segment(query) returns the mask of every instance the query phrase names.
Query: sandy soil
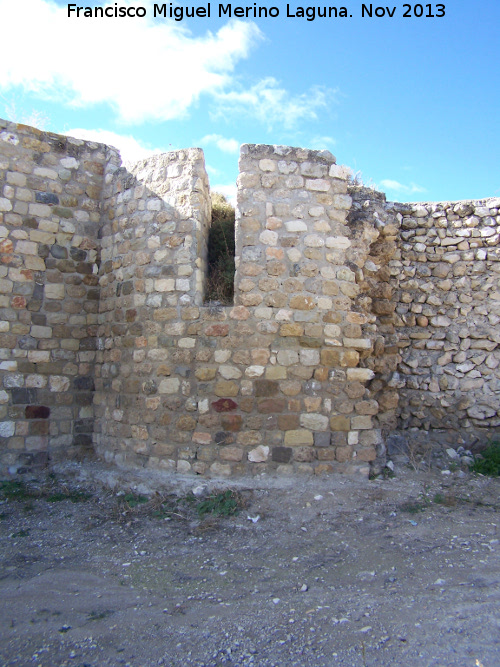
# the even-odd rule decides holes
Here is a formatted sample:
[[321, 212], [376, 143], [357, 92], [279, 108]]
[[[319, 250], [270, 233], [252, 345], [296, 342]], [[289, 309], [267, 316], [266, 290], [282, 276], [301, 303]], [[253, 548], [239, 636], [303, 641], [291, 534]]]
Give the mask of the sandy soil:
[[[29, 494], [16, 499], [5, 498], [0, 506], [0, 665], [58, 666], [151, 665], [360, 666], [366, 665], [496, 667], [500, 664], [500, 576], [499, 481], [482, 477], [420, 473], [397, 467], [395, 478], [371, 481], [344, 477], [276, 479], [267, 477], [221, 482], [109, 470], [96, 464], [66, 466], [50, 478], [41, 476], [28, 484]], [[198, 517], [195, 506], [204, 497], [225, 488], [237, 489], [246, 507], [230, 518]], [[157, 490], [151, 501], [133, 506], [135, 498]], [[181, 499], [196, 487], [199, 498], [186, 503]]]

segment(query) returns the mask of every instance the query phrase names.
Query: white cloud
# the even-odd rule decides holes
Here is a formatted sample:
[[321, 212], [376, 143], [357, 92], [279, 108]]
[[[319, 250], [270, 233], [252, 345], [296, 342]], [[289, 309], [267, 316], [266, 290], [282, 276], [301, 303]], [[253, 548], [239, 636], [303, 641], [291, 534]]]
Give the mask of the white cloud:
[[329, 136], [316, 136], [309, 142], [309, 146], [314, 149], [320, 150], [327, 149], [331, 148], [336, 145], [336, 140]]
[[217, 134], [211, 134], [207, 135], [200, 140], [201, 145], [208, 144], [214, 144], [222, 151], [228, 153], [238, 153], [240, 145], [238, 141], [234, 139], [230, 139], [226, 138], [221, 135]]
[[269, 129], [276, 125], [280, 125], [287, 129], [291, 129], [300, 121], [317, 119], [317, 110], [326, 108], [330, 105], [336, 94], [336, 90], [320, 87], [313, 87], [306, 93], [299, 95], [292, 95], [285, 89], [279, 86], [278, 81], [272, 77], [267, 77], [250, 88], [245, 90], [223, 91], [216, 93], [217, 108], [213, 114], [215, 118], [220, 117], [250, 115], [267, 125]]
[[426, 191], [426, 189], [413, 183], [406, 185], [402, 184], [397, 181], [389, 179], [385, 179], [380, 181], [380, 185], [386, 190], [393, 192], [405, 194], [409, 194], [422, 193]]
[[209, 164], [206, 164], [205, 167], [207, 172], [209, 176], [215, 176], [213, 177], [220, 175], [220, 170], [216, 168]]
[[[67, 18], [67, 5], [59, 6], [48, 0], [0, 0], [2, 35], [0, 42], [0, 89], [5, 91], [17, 86], [44, 97], [78, 106], [107, 103], [114, 107], [123, 121], [135, 124], [147, 120], [166, 120], [182, 117], [203, 93], [214, 94], [228, 87], [232, 81], [232, 73], [238, 61], [248, 56], [251, 49], [262, 35], [255, 23], [232, 20], [215, 32], [195, 37], [177, 22], [160, 18], [153, 21], [152, 4], [149, 0], [141, 2], [148, 10], [148, 18]], [[134, 5], [130, 0], [122, 0], [121, 5]], [[18, 26], [22, 26], [22, 40], [19, 39]], [[39, 39], [42, 32], [45, 36], [42, 44]]]
[[63, 132], [65, 135], [88, 141], [93, 141], [106, 144], [117, 148], [120, 152], [123, 162], [135, 162], [149, 157], [154, 154], [175, 150], [175, 147], [170, 146], [167, 148], [157, 148], [151, 149], [143, 145], [132, 136], [122, 135], [109, 131], [100, 129], [90, 130], [79, 128], [75, 128]]
[[223, 194], [227, 199], [232, 206], [236, 206], [236, 195], [237, 189], [236, 184], [230, 184], [226, 185], [220, 184], [215, 185], [211, 186], [211, 192]]

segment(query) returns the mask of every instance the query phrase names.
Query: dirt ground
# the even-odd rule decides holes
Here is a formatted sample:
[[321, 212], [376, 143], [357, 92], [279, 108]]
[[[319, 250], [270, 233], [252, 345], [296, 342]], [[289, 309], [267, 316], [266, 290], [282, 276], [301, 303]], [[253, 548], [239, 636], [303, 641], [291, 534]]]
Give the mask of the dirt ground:
[[[259, 478], [221, 482], [109, 470], [97, 464], [69, 465], [49, 477], [42, 476], [4, 495], [0, 508], [0, 664], [8, 666], [116, 666], [147, 667], [154, 665], [353, 666], [424, 666], [497, 667], [500, 663], [500, 579], [499, 480], [458, 474], [420, 473], [398, 466], [394, 478], [369, 481], [344, 477], [312, 478]], [[245, 506], [233, 517], [197, 516], [198, 503], [229, 488], [238, 490], [237, 497]], [[141, 502], [152, 489], [159, 492], [148, 502]]]

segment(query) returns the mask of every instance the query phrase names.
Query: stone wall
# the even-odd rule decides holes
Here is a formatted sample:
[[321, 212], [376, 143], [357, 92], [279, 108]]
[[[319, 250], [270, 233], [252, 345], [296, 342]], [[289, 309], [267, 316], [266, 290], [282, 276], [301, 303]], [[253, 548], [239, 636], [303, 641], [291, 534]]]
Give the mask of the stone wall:
[[363, 225], [354, 236], [345, 224], [351, 199], [347, 194], [347, 172], [326, 152], [264, 146], [243, 146], [240, 167], [236, 245], [235, 306], [202, 305], [203, 259], [209, 222], [208, 185], [200, 151], [193, 149], [155, 158], [135, 166], [132, 174], [120, 168], [110, 175], [103, 208], [107, 219], [102, 232], [100, 343], [96, 399], [98, 428], [97, 451], [109, 461], [206, 474], [229, 474], [257, 471], [267, 468], [316, 472], [357, 464], [366, 467], [376, 456], [382, 438], [372, 419], [378, 405], [365, 396], [365, 383], [374, 373], [361, 365], [372, 349], [370, 318], [357, 305], [359, 289], [349, 265], [362, 264], [376, 232]]
[[0, 121], [0, 383], [0, 432], [2, 468], [24, 466], [73, 456], [91, 448], [94, 428], [93, 398], [99, 294], [98, 281], [100, 206], [104, 169], [112, 150], [102, 145], [42, 132], [32, 128]]
[[400, 429], [414, 431], [417, 437], [421, 431], [429, 432], [434, 439], [454, 445], [486, 440], [499, 431], [500, 415], [500, 198], [475, 201], [408, 205], [395, 205], [393, 209], [401, 225], [399, 257], [391, 263], [398, 281], [396, 316], [401, 357], [399, 388]]
[[500, 298], [498, 241], [500, 200], [410, 205], [387, 203], [383, 194], [349, 184], [348, 171], [328, 152], [286, 147], [246, 145], [241, 150], [236, 231], [235, 305], [203, 303], [211, 197], [201, 149], [194, 148], [160, 155], [125, 169], [115, 149], [0, 121], [0, 386], [0, 464], [3, 471], [25, 469], [34, 464], [96, 452], [108, 462], [222, 476], [275, 470], [280, 473], [378, 470], [384, 464], [386, 438], [416, 436], [458, 443], [459, 436], [484, 439], [499, 426]]
[[100, 272], [99, 344], [95, 401], [97, 422], [95, 439], [97, 452], [109, 461], [175, 468], [179, 456], [187, 456], [197, 421], [191, 413], [199, 414], [195, 375], [206, 259], [206, 244], [210, 219], [210, 198], [202, 151], [197, 148], [154, 157], [127, 170], [116, 163], [108, 165], [103, 196], [102, 260]]

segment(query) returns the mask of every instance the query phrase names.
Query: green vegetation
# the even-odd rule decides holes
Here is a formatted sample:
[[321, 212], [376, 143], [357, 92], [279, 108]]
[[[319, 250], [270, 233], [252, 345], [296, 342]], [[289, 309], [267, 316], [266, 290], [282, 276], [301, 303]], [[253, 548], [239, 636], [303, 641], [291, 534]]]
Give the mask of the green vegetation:
[[496, 477], [500, 476], [500, 441], [494, 441], [487, 448], [480, 453], [481, 458], [477, 457], [475, 462], [471, 468], [472, 471], [478, 473], [488, 476]]
[[134, 493], [128, 493], [123, 497], [123, 501], [131, 508], [137, 507], [137, 506], [148, 502], [149, 498], [145, 496], [133, 494]]
[[235, 257], [235, 210], [227, 201], [225, 197], [218, 193], [212, 193], [212, 218], [208, 241], [208, 263], [206, 301], [218, 301], [225, 305], [233, 302], [234, 292]]
[[401, 510], [410, 514], [416, 514], [421, 512], [426, 509], [426, 505], [417, 501], [411, 500], [406, 501], [408, 502], [403, 503], [400, 507]]
[[102, 620], [115, 613], [113, 610], [106, 610], [101, 612], [91, 611], [88, 616], [86, 620], [93, 621]]
[[29, 488], [23, 481], [17, 480], [0, 481], [0, 498], [7, 500], [23, 501], [37, 496], [37, 494]]
[[29, 529], [21, 529], [20, 531], [16, 532], [11, 535], [12, 538], [27, 537], [28, 537], [30, 533]]
[[[192, 492], [180, 497], [173, 494], [165, 495], [157, 493], [150, 497], [129, 491], [117, 494], [115, 507], [111, 509], [111, 514], [117, 521], [138, 520], [139, 516], [159, 519], [193, 521], [197, 517], [202, 520], [210, 515], [214, 517], [229, 517], [237, 514], [246, 504], [245, 496], [238, 491], [229, 489], [222, 491], [216, 490], [203, 498], [198, 498]], [[44, 480], [32, 481], [12, 480], [0, 482], [0, 500], [8, 502], [22, 503], [22, 510], [27, 513], [35, 511], [40, 501], [55, 503], [66, 501], [74, 503], [86, 502], [93, 499], [93, 494], [80, 488], [71, 488], [53, 475], [49, 475]], [[17, 531], [12, 537], [27, 537], [29, 532]], [[8, 513], [4, 512], [0, 514], [0, 520], [8, 519]]]
[[238, 513], [242, 504], [241, 496], [236, 492], [228, 489], [227, 491], [211, 495], [197, 505], [197, 511], [199, 516], [201, 517], [207, 514], [212, 514], [220, 516], [230, 516]]
[[83, 502], [89, 500], [92, 496], [90, 493], [78, 490], [73, 490], [69, 489], [64, 485], [59, 486], [54, 475], [52, 474], [48, 476], [47, 483], [41, 486], [33, 483], [29, 484], [22, 480], [9, 480], [0, 482], [0, 499], [10, 501], [27, 501], [24, 507], [25, 512], [32, 511], [35, 507], [33, 501], [35, 499], [43, 499], [49, 502], [57, 502], [68, 500], [74, 503]]
[[442, 493], [438, 492], [436, 492], [435, 496], [434, 494], [433, 502], [436, 504], [444, 504], [445, 502], [445, 497]]

